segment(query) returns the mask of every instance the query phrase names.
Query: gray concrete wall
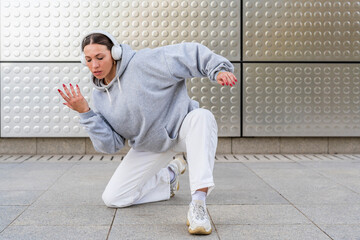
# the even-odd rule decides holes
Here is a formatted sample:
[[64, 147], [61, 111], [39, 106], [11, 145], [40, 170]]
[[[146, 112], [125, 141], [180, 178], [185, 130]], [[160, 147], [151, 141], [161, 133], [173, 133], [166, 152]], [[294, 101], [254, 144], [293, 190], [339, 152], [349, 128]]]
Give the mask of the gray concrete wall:
[[[274, 137], [240, 138], [220, 137], [218, 143], [217, 153], [228, 154], [335, 154], [339, 153], [346, 154], [360, 154], [360, 138], [348, 137], [333, 138], [328, 137]], [[0, 154], [74, 154], [78, 155], [83, 154], [102, 154], [95, 151], [89, 138], [0, 138]], [[118, 154], [126, 154], [130, 148], [127, 144]]]

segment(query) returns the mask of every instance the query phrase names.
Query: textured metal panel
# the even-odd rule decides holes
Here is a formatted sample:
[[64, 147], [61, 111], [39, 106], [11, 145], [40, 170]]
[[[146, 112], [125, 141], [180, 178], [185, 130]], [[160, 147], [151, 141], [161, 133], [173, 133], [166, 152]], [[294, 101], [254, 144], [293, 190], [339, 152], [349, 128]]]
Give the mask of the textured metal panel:
[[62, 83], [67, 84], [71, 83], [74, 85], [78, 84], [81, 89], [82, 93], [90, 105], [91, 88], [89, 70], [80, 64], [68, 63], [1, 63], [1, 137], [83, 137], [88, 136], [86, 132], [78, 122], [79, 118], [77, 113], [61, 103], [66, 101], [64, 101], [56, 89], [62, 89]]
[[360, 136], [360, 64], [292, 64], [244, 64], [243, 121], [244, 136]]
[[330, 1], [326, 0], [314, 1], [298, 1], [294, 0], [286, 1], [279, 1], [275, 0], [261, 1], [247, 0], [243, 1], [244, 11], [244, 48], [244, 60], [262, 61], [267, 60], [297, 60], [342, 61], [360, 61], [360, 1], [355, 0], [349, 1]]
[[86, 32], [95, 29], [102, 29], [111, 32], [119, 42], [129, 44], [135, 49], [150, 48], [177, 43], [185, 41], [189, 42], [193, 41], [201, 43], [230, 60], [240, 61], [240, 0], [231, 1], [215, 0], [210, 2], [203, 0], [186, 1], [174, 0], [163, 1], [97, 0], [91, 1], [87, 0], [59, 1], [33, 0], [29, 1], [17, 0], [2, 0], [0, 17], [1, 27], [1, 61], [38, 61], [42, 60], [55, 61], [78, 61], [80, 54], [79, 49], [81, 38]]
[[[220, 85], [217, 83], [210, 82], [209, 78], [193, 78], [191, 79], [187, 79], [187, 87], [189, 96], [200, 103], [200, 107], [205, 108], [211, 111], [214, 115], [217, 121], [218, 127], [218, 136], [241, 136], [240, 119], [240, 103], [241, 99], [240, 94], [240, 84], [238, 81], [233, 87]], [[235, 69], [234, 73], [237, 79], [241, 79], [240, 76], [240, 72], [241, 64], [234, 64]]]

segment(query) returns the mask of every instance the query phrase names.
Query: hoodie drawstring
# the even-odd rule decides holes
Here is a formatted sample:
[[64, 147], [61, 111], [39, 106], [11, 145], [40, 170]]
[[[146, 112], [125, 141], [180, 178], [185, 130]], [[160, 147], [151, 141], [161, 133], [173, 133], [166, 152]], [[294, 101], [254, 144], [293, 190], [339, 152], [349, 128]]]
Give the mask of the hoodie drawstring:
[[120, 81], [120, 77], [117, 78], [118, 84], [118, 85], [120, 93], [122, 93], [122, 91]]
[[[111, 96], [107, 87], [105, 87], [105, 89], [107, 93], [110, 103], [111, 105], [112, 103], [112, 101]], [[122, 90], [120, 82], [120, 77], [117, 77], [117, 80], [120, 93], [122, 93]]]
[[112, 104], [112, 100], [109, 92], [107, 88], [105, 88], [105, 89], [107, 93], [109, 98], [110, 104]]

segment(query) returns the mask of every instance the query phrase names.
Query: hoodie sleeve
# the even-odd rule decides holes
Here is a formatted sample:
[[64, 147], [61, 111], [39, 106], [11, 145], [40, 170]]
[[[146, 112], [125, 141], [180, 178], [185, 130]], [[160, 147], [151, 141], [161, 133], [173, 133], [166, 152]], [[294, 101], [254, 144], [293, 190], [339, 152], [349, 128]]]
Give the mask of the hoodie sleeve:
[[179, 81], [187, 78], [198, 77], [202, 77], [206, 76], [212, 81], [216, 81], [217, 74], [221, 71], [234, 72], [234, 68], [230, 61], [223, 57], [212, 52], [210, 49], [203, 45], [198, 43], [180, 43], [182, 44], [168, 45], [164, 49], [165, 60], [170, 73], [175, 79]]
[[115, 153], [125, 146], [125, 139], [113, 130], [109, 123], [106, 120], [100, 113], [96, 112], [91, 109], [90, 111], [83, 113], [79, 113], [80, 117], [79, 122], [84, 126], [88, 133], [95, 149], [95, 150], [99, 152], [111, 154]]

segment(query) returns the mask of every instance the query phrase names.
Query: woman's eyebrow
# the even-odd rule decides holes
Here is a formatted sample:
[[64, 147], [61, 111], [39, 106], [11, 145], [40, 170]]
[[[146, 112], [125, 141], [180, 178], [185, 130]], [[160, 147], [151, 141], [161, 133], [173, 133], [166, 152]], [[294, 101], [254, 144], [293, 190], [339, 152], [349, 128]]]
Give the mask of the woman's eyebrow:
[[[94, 56], [96, 57], [101, 54], [105, 54], [103, 53], [99, 53]], [[87, 57], [91, 57], [89, 56], [84, 56]]]

